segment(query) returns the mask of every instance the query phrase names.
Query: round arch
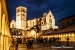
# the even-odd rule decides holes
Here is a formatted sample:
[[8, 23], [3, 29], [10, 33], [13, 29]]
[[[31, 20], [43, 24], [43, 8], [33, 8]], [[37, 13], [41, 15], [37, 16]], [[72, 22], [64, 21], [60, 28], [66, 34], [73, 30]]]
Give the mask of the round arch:
[[36, 37], [37, 34], [35, 30], [31, 30], [30, 33], [30, 37], [36, 38]]

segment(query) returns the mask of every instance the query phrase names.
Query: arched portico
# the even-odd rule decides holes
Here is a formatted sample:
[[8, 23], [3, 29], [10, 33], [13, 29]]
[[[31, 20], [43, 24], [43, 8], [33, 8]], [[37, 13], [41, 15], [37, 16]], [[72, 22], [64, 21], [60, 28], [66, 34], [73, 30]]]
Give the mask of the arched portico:
[[31, 30], [30, 33], [30, 37], [37, 38], [37, 34], [35, 30]]

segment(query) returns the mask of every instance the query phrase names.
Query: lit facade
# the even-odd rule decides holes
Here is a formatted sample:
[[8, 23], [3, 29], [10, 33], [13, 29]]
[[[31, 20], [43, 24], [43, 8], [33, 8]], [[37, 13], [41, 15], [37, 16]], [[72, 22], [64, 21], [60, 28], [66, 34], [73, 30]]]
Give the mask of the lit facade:
[[57, 38], [58, 36], [60, 39], [60, 41], [67, 41], [67, 36], [69, 39], [69, 41], [74, 42], [75, 42], [75, 22], [74, 18], [75, 20], [75, 15], [68, 17], [61, 20], [59, 22], [60, 26], [59, 24], [60, 28], [56, 30], [47, 30], [41, 37], [45, 38], [49, 38], [48, 39], [53, 37]]
[[9, 50], [10, 44], [11, 44], [11, 40], [10, 37], [11, 39], [10, 33], [9, 24], [9, 20], [8, 13], [6, 0], [0, 0], [0, 50]]
[[[52, 29], [57, 29], [58, 27], [59, 26], [55, 26], [55, 19], [51, 11], [50, 10], [48, 14], [44, 13], [43, 17], [44, 16], [42, 19], [44, 20], [42, 20], [41, 24], [42, 22], [41, 30], [45, 30]], [[43, 19], [43, 18], [44, 18], [45, 19]]]
[[27, 8], [20, 6], [21, 7], [17, 7], [16, 10], [16, 28], [21, 29], [25, 29], [26, 27], [26, 20], [27, 12]]
[[[27, 8], [26, 7], [20, 6], [16, 8], [16, 21], [12, 20], [10, 24], [10, 28], [16, 28], [17, 29], [25, 30], [27, 34], [24, 33], [22, 33], [25, 34], [27, 36], [29, 35], [30, 36], [32, 34], [33, 31], [32, 30], [34, 30], [34, 32], [37, 32], [33, 35], [33, 37], [36, 37], [36, 34], [37, 34], [38, 30], [42, 31], [41, 30], [47, 30], [52, 28], [52, 29], [57, 29], [58, 28], [58, 26], [55, 26], [55, 19], [54, 16], [52, 15], [51, 11], [49, 11], [49, 13], [47, 14], [47, 13], [44, 13], [42, 18], [35, 18], [31, 20], [27, 20]], [[38, 27], [38, 30], [36, 31], [37, 27]], [[34, 28], [34, 29], [31, 29], [31, 28]], [[31, 33], [29, 34], [29, 32]], [[37, 26], [37, 25], [39, 25]], [[41, 33], [39, 35], [41, 34]], [[30, 31], [29, 31], [30, 30]]]

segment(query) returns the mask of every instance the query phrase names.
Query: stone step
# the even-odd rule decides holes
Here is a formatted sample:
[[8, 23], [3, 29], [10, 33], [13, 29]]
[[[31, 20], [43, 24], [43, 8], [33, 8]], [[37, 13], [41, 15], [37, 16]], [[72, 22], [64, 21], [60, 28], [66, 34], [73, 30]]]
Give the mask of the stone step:
[[18, 44], [18, 48], [26, 48], [27, 47], [26, 44]]
[[10, 47], [10, 50], [15, 50], [17, 48], [14, 47]]
[[27, 48], [18, 48], [18, 50], [27, 50]]

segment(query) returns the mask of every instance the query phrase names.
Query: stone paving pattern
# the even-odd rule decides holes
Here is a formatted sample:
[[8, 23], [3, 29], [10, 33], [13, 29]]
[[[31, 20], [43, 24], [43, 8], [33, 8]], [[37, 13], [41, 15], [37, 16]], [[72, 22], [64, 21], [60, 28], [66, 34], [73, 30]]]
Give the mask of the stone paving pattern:
[[[72, 48], [52, 48], [52, 46], [57, 46], [55, 47], [60, 46], [61, 47], [62, 46], [66, 46], [66, 44], [64, 43], [57, 43], [45, 44], [41, 44], [43, 45], [36, 43], [34, 44], [33, 45], [33, 49], [27, 49], [26, 44], [18, 44], [18, 50], [75, 50], [75, 43], [69, 45], [71, 46], [68, 47], [74, 47]], [[15, 45], [14, 47], [10, 47], [10, 50], [15, 50]]]

